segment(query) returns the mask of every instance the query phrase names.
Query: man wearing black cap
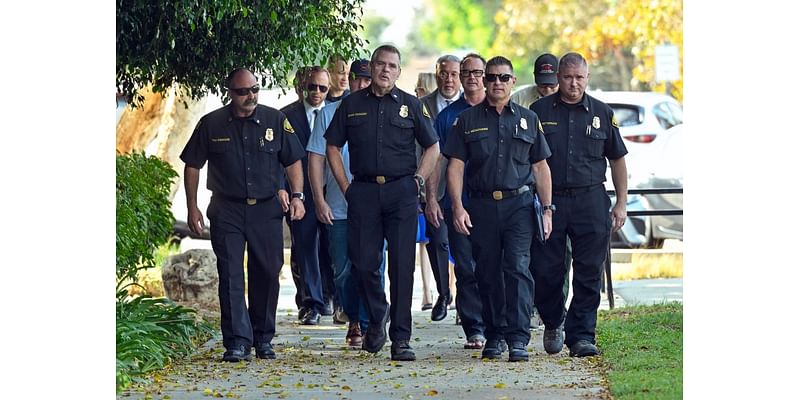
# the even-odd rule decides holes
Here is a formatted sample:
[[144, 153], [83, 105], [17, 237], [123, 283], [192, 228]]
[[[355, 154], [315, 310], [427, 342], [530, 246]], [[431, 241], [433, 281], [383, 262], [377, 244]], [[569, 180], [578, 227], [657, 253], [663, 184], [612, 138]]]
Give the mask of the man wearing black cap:
[[[337, 101], [324, 106], [315, 122], [306, 149], [309, 155], [309, 179], [313, 193], [317, 219], [324, 224], [329, 234], [329, 248], [324, 250], [329, 252], [333, 267], [333, 272], [336, 294], [349, 323], [346, 339], [347, 346], [359, 348], [362, 344], [363, 334], [367, 331], [369, 319], [365, 303], [360, 292], [352, 264], [347, 254], [347, 203], [339, 187], [326, 164], [326, 145], [324, 134], [341, 102]], [[350, 67], [349, 86], [351, 94], [370, 85], [371, 79], [368, 60], [362, 59], [353, 62]], [[349, 170], [349, 152], [346, 144], [342, 149], [343, 160], [348, 181], [353, 180]], [[382, 263], [381, 272], [382, 277], [385, 263]]]
[[556, 76], [558, 60], [555, 56], [549, 53], [544, 53], [535, 60], [534, 67], [534, 80], [536, 85], [530, 86], [515, 93], [511, 97], [511, 101], [527, 108], [538, 99], [556, 92], [559, 88], [558, 81]]

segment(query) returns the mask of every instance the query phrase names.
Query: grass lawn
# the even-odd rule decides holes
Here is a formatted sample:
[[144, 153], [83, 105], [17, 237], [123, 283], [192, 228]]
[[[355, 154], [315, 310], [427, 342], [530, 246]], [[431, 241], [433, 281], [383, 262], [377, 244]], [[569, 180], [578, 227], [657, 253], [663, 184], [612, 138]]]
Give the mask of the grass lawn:
[[602, 353], [601, 363], [606, 372], [610, 390], [615, 399], [681, 399], [683, 395], [682, 378], [683, 354], [683, 304], [674, 302], [660, 305], [626, 307], [600, 312], [597, 325], [597, 341]]

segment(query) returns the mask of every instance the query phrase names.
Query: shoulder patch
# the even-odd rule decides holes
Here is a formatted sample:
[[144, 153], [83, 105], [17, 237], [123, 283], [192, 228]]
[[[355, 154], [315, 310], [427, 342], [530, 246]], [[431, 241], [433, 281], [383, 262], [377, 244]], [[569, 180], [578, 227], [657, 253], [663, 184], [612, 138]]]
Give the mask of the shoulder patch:
[[613, 127], [619, 128], [619, 126], [618, 121], [617, 121], [615, 116], [612, 115], [611, 123]]
[[288, 119], [285, 119], [284, 122], [283, 126], [284, 130], [285, 131], [290, 134], [294, 134], [294, 130], [291, 124]]
[[422, 114], [426, 117], [430, 119], [431, 118], [429, 113], [424, 103], [422, 103]]

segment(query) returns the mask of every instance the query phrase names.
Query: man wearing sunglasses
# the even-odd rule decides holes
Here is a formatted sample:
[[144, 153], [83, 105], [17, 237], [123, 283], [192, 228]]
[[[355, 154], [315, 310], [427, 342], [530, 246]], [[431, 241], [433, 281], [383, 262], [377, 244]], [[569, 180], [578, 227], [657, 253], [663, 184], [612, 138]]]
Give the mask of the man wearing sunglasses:
[[[566, 342], [570, 356], [585, 357], [599, 354], [595, 340], [597, 312], [600, 302], [600, 282], [611, 232], [621, 229], [626, 217], [627, 189], [627, 171], [624, 157], [627, 152], [611, 107], [585, 93], [589, 80], [589, 71], [587, 61], [579, 53], [568, 53], [561, 58], [558, 69], [559, 91], [534, 103], [531, 107], [541, 118], [547, 141], [554, 153], [547, 161], [552, 170], [553, 200], [558, 205], [558, 216], [554, 220], [551, 238], [544, 244], [534, 241], [532, 251], [537, 255], [532, 260], [535, 283], [535, 301], [545, 326], [543, 341], [545, 350], [552, 355], [561, 352]], [[573, 297], [566, 314], [564, 309], [565, 295], [563, 291], [567, 239], [572, 243], [573, 271]], [[617, 196], [613, 210], [604, 185], [607, 165], [606, 160], [610, 166], [612, 179]]]
[[[284, 210], [276, 195], [285, 169], [293, 196], [288, 208], [291, 221], [303, 219], [305, 209], [302, 201], [303, 177], [301, 158], [305, 154], [293, 127], [282, 112], [258, 103], [259, 88], [256, 77], [247, 69], [236, 69], [230, 73], [226, 81], [231, 103], [202, 117], [179, 157], [186, 163], [184, 180], [187, 202], [189, 228], [198, 236], [204, 228], [203, 215], [196, 204], [200, 169], [208, 162], [207, 188], [213, 193], [207, 211], [212, 246], [217, 259], [222, 333], [225, 350], [222, 360], [233, 362], [251, 359], [251, 348], [255, 347], [257, 357], [271, 359], [276, 357], [271, 341], [275, 333], [275, 320], [279, 289], [279, 275], [283, 262], [282, 217]], [[244, 250], [248, 253], [248, 302], [244, 297]]]
[[[443, 154], [448, 157], [447, 186], [453, 205], [453, 217], [455, 230], [470, 237], [476, 264], [476, 273], [482, 304], [482, 315], [487, 340], [481, 358], [492, 359], [500, 358], [504, 350], [501, 341], [505, 340], [509, 346], [509, 361], [528, 361], [526, 348], [530, 338], [530, 321], [531, 295], [533, 283], [529, 270], [530, 248], [533, 235], [533, 198], [531, 185], [535, 182], [535, 189], [545, 204], [550, 204], [550, 174], [546, 159], [550, 154], [537, 114], [510, 101], [510, 93], [516, 81], [511, 61], [501, 56], [488, 60], [484, 77], [487, 94], [483, 102], [461, 113], [449, 135]], [[466, 210], [462, 202], [463, 177], [466, 171], [469, 203]], [[549, 234], [552, 213], [546, 212], [544, 220], [545, 234]]]
[[[390, 337], [392, 341], [391, 356], [392, 360], [411, 361], [417, 359], [409, 343], [411, 336], [411, 305], [414, 275], [418, 196], [438, 157], [438, 139], [433, 129], [430, 113], [415, 96], [396, 88], [395, 83], [401, 73], [399, 49], [390, 45], [382, 45], [373, 52], [370, 64], [371, 85], [344, 98], [326, 132], [326, 154], [332, 173], [348, 202], [348, 253], [356, 269], [366, 300], [369, 316], [369, 328], [364, 338], [362, 348], [372, 353], [380, 351], [387, 339], [386, 324], [391, 314]], [[391, 306], [387, 303], [381, 280], [380, 270], [385, 238], [388, 243], [389, 270]], [[350, 169], [353, 175], [352, 186], [345, 173], [341, 150], [346, 142], [350, 148]], [[416, 141], [423, 147], [421, 161], [417, 164]]]
[[[309, 206], [303, 219], [294, 222], [287, 215], [286, 222], [289, 227], [292, 239], [290, 262], [293, 269], [297, 269], [299, 281], [295, 283], [301, 296], [302, 305], [297, 316], [303, 325], [317, 325], [324, 310], [325, 302], [322, 284], [321, 269], [330, 265], [330, 258], [326, 250], [328, 246], [327, 233], [322, 225], [317, 219], [313, 205], [314, 197], [307, 175], [304, 173], [304, 198]], [[282, 109], [288, 119], [296, 131], [296, 135], [304, 149], [308, 142], [314, 121], [320, 110], [325, 104], [325, 97], [329, 87], [329, 74], [326, 69], [315, 66], [309, 69], [304, 82], [304, 97]], [[302, 157], [303, 171], [308, 171], [308, 157]]]
[[[472, 255], [472, 248], [468, 237], [456, 231], [453, 222], [452, 203], [446, 191], [446, 186], [439, 184], [446, 182], [447, 159], [441, 155], [426, 187], [428, 191], [426, 209], [426, 218], [430, 223], [438, 228], [443, 220], [446, 225], [450, 252], [454, 260], [457, 292], [456, 305], [458, 316], [466, 338], [464, 349], [482, 349], [486, 339], [484, 335], [485, 328], [481, 314], [481, 301], [475, 275], [475, 262]], [[460, 64], [460, 80], [464, 93], [462, 97], [441, 111], [436, 118], [434, 125], [442, 146], [446, 146], [448, 135], [458, 115], [463, 111], [484, 101], [486, 95], [483, 79], [486, 61], [481, 55], [470, 53], [464, 57]], [[462, 192], [462, 203], [466, 205], [466, 192]]]
[[531, 104], [541, 98], [549, 95], [558, 91], [558, 82], [556, 75], [558, 60], [555, 56], [549, 53], [545, 53], [536, 58], [533, 72], [535, 85], [518, 91], [511, 96], [511, 101], [529, 108]]

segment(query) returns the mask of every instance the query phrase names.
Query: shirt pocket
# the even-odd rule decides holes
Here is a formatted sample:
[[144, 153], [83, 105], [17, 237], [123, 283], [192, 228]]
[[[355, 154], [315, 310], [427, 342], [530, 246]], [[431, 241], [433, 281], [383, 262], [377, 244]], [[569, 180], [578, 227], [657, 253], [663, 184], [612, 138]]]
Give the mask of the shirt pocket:
[[599, 158], [603, 157], [606, 140], [608, 137], [608, 132], [591, 127], [588, 136], [588, 154], [594, 158]]
[[556, 136], [555, 136], [558, 132], [558, 127], [551, 125], [545, 125], [543, 128], [543, 133], [551, 152], [554, 156], [556, 154], [558, 145], [557, 143]]
[[258, 151], [266, 153], [273, 154], [280, 152], [282, 147], [281, 142], [278, 138], [274, 138], [273, 140], [269, 141], [262, 137], [259, 141], [258, 146]]
[[512, 134], [512, 147], [511, 152], [514, 162], [521, 164], [531, 164], [530, 157], [531, 146], [533, 146], [534, 141], [533, 132], [526, 130], [520, 130]]
[[414, 134], [415, 123], [412, 119], [395, 116], [389, 118], [390, 131], [392, 136], [383, 138], [386, 140], [392, 142], [396, 139], [398, 144], [403, 148], [414, 144], [415, 139]]
[[483, 131], [466, 135], [464, 140], [468, 150], [468, 155], [469, 161], [474, 161], [483, 162], [489, 155], [488, 131]]

